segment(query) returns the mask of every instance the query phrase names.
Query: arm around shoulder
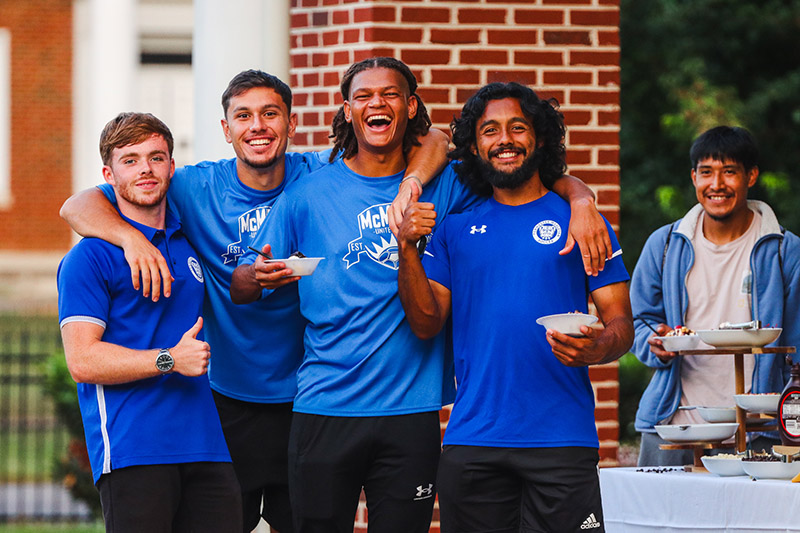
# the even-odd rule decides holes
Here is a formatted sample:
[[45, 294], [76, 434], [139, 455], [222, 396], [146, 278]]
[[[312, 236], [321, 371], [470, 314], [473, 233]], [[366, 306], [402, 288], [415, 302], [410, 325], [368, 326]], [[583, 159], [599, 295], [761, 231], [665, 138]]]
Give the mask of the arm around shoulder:
[[96, 237], [123, 249], [130, 268], [133, 287], [139, 291], [141, 279], [142, 294], [146, 297], [152, 296], [152, 301], [157, 301], [162, 293], [162, 281], [164, 296], [170, 296], [172, 277], [168, 264], [161, 253], [142, 233], [122, 219], [115, 208], [96, 186], [76, 194], [65, 201], [60, 210], [60, 214], [76, 233], [85, 237]]

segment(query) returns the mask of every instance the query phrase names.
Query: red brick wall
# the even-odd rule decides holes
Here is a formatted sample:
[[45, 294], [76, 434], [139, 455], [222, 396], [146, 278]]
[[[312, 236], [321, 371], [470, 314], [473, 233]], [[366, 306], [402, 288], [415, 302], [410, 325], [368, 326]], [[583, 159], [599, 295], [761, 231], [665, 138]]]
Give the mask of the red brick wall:
[[[406, 62], [415, 73], [422, 88], [418, 91], [428, 108], [435, 126], [445, 130], [466, 99], [480, 86], [491, 81], [518, 81], [532, 86], [541, 95], [556, 97], [566, 118], [569, 170], [594, 188], [601, 211], [616, 226], [619, 221], [618, 133], [619, 129], [619, 0], [404, 0], [392, 1], [361, 0], [293, 0], [291, 14], [291, 83], [300, 127], [294, 141], [295, 150], [328, 146], [329, 124], [341, 100], [338, 90], [340, 76], [352, 62], [376, 55], [394, 56]], [[617, 363], [590, 369], [597, 403], [596, 414], [601, 443], [601, 460], [604, 465], [616, 464], [618, 443], [617, 402], [618, 398]], [[357, 526], [364, 527], [367, 519], [363, 507], [357, 518]], [[439, 531], [437, 514], [431, 531]], [[449, 412], [442, 413], [444, 427]]]
[[0, 9], [0, 26], [11, 30], [11, 184], [12, 204], [7, 208], [0, 208], [0, 227], [4, 236], [0, 240], [0, 250], [48, 251], [69, 248], [71, 236], [68, 228], [58, 216], [59, 207], [71, 193], [72, 75], [72, 0], [4, 0]]

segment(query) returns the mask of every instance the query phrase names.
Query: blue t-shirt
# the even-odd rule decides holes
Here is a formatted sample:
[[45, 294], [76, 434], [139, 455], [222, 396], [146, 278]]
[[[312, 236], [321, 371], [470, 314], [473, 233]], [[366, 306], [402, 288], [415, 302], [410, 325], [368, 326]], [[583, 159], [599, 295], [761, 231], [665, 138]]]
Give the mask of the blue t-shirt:
[[[138, 465], [170, 464], [206, 461], [215, 462], [231, 462], [206, 376], [192, 377], [172, 373], [123, 384], [111, 385], [78, 384], [78, 394], [91, 466], [95, 484], [101, 475], [115, 469]], [[172, 297], [153, 302], [133, 289], [129, 269], [121, 249], [102, 240], [92, 238], [82, 239], [65, 257], [58, 268], [59, 316], [61, 325], [75, 321], [95, 323], [104, 327], [102, 341], [134, 349], [154, 349], [175, 346], [201, 315], [204, 289], [204, 274], [196, 255], [175, 221], [168, 216], [167, 230], [156, 230], [126, 219], [158, 247], [169, 264], [174, 278]]]
[[[356, 174], [340, 160], [290, 187], [274, 206], [267, 220], [254, 239], [254, 248], [270, 243], [275, 258], [284, 258], [296, 250], [309, 257], [323, 257], [313, 275], [301, 278], [298, 284], [302, 312], [309, 322], [305, 332], [305, 358], [298, 372], [298, 392], [294, 406], [295, 412], [339, 416], [373, 416], [406, 414], [436, 410], [453, 399], [452, 361], [445, 359], [445, 336], [423, 341], [414, 335], [407, 324], [397, 290], [398, 254], [396, 240], [388, 227], [387, 210], [397, 192], [402, 173], [384, 177], [367, 177]], [[450, 212], [464, 209], [477, 200], [455, 178], [452, 168], [448, 168], [424, 189], [421, 200], [434, 202], [440, 221]], [[239, 264], [255, 262], [256, 253], [246, 252]]]
[[[206, 275], [206, 297], [204, 311], [204, 330], [212, 352], [209, 375], [212, 388], [223, 395], [243, 401], [266, 403], [291, 402], [296, 393], [296, 371], [303, 357], [302, 335], [305, 322], [300, 314], [296, 286], [292, 285], [278, 290], [271, 298], [245, 305], [233, 305], [230, 296], [230, 282], [238, 259], [264, 220], [271, 207], [287, 186], [313, 170], [326, 164], [329, 151], [306, 153], [286, 153], [284, 179], [280, 186], [268, 191], [254, 190], [240, 182], [236, 170], [236, 158], [181, 167], [175, 172], [168, 193], [168, 204], [179, 219], [185, 233], [198, 253]], [[110, 201], [114, 201], [113, 187], [100, 186]]]
[[[557, 360], [546, 340], [545, 329], [534, 321], [540, 316], [577, 311], [586, 312], [589, 293], [600, 287], [629, 279], [621, 257], [612, 258], [597, 277], [586, 276], [578, 247], [566, 256], [558, 256], [567, 238], [570, 213], [569, 205], [551, 191], [538, 200], [519, 206], [503, 205], [491, 198], [469, 212], [451, 216], [435, 233], [422, 261], [428, 277], [451, 290], [457, 395], [444, 440], [445, 444], [509, 447], [527, 447], [598, 446], [594, 415], [594, 400], [587, 367], [567, 367]], [[619, 248], [615, 235], [607, 222], [613, 249]]]

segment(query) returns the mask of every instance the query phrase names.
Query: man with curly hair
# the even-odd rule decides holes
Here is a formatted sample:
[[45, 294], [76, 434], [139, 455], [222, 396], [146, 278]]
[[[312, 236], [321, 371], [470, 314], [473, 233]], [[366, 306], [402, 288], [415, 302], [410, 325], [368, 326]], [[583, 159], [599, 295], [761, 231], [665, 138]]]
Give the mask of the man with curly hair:
[[[452, 315], [457, 395], [444, 440], [437, 481], [443, 532], [603, 531], [599, 481], [597, 471], [599, 443], [594, 418], [594, 399], [587, 366], [612, 362], [626, 352], [634, 337], [626, 282], [629, 277], [620, 257], [611, 258], [597, 277], [586, 276], [577, 250], [565, 256], [558, 253], [570, 215], [569, 205], [547, 189], [565, 172], [564, 122], [553, 101], [540, 99], [533, 90], [516, 83], [491, 83], [471, 97], [452, 126], [457, 177], [485, 201], [466, 213], [449, 215], [437, 228], [422, 260], [415, 244], [430, 232], [437, 214], [431, 202], [413, 202], [406, 210], [397, 235], [399, 250], [398, 291], [411, 328], [422, 339], [435, 338]], [[577, 310], [586, 314], [590, 295], [605, 327], [581, 326], [582, 335], [576, 337], [535, 325], [537, 317]], [[609, 225], [614, 249], [620, 248]]]
[[[245, 253], [234, 273], [231, 294], [235, 302], [244, 303], [273, 297], [272, 290], [298, 281], [301, 311], [309, 323], [305, 331], [305, 358], [298, 372], [298, 387], [290, 439], [290, 492], [297, 531], [348, 531], [352, 526], [361, 490], [366, 492], [371, 532], [428, 532], [434, 498], [435, 475], [440, 449], [439, 409], [453, 399], [452, 361], [445, 358], [445, 335], [419, 340], [407, 326], [397, 292], [398, 247], [389, 226], [387, 211], [404, 173], [407, 151], [430, 126], [429, 115], [417, 92], [417, 82], [411, 70], [399, 60], [383, 56], [354, 63], [342, 77], [341, 91], [344, 102], [333, 121], [334, 146], [331, 165], [288, 187], [251, 243], [279, 259], [297, 250], [310, 257], [324, 257], [311, 277], [298, 278], [280, 261], [267, 263], [259, 254]], [[441, 216], [471, 207], [478, 199], [455, 178], [451, 167], [425, 187], [424, 198], [441, 206]], [[558, 179], [569, 190], [574, 178]]]

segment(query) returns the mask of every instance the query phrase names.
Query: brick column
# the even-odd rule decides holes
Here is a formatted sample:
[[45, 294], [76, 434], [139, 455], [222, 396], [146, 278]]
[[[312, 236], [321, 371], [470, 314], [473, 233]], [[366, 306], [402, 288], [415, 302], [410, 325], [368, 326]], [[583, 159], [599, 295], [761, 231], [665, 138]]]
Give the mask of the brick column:
[[[566, 118], [569, 171], [589, 184], [596, 193], [600, 209], [617, 229], [619, 220], [619, 0], [406, 0], [390, 1], [366, 0], [291, 0], [291, 79], [300, 126], [292, 149], [322, 148], [329, 145], [330, 122], [341, 100], [337, 89], [341, 75], [352, 62], [376, 55], [394, 56], [406, 62], [416, 74], [421, 87], [419, 93], [428, 107], [435, 126], [445, 130], [468, 97], [483, 84], [494, 81], [517, 81], [533, 87], [540, 95], [556, 97]], [[618, 443], [617, 401], [618, 397], [617, 364], [590, 369], [597, 403], [596, 413], [601, 445], [601, 464], [615, 465]], [[433, 530], [439, 530], [436, 514]]]

